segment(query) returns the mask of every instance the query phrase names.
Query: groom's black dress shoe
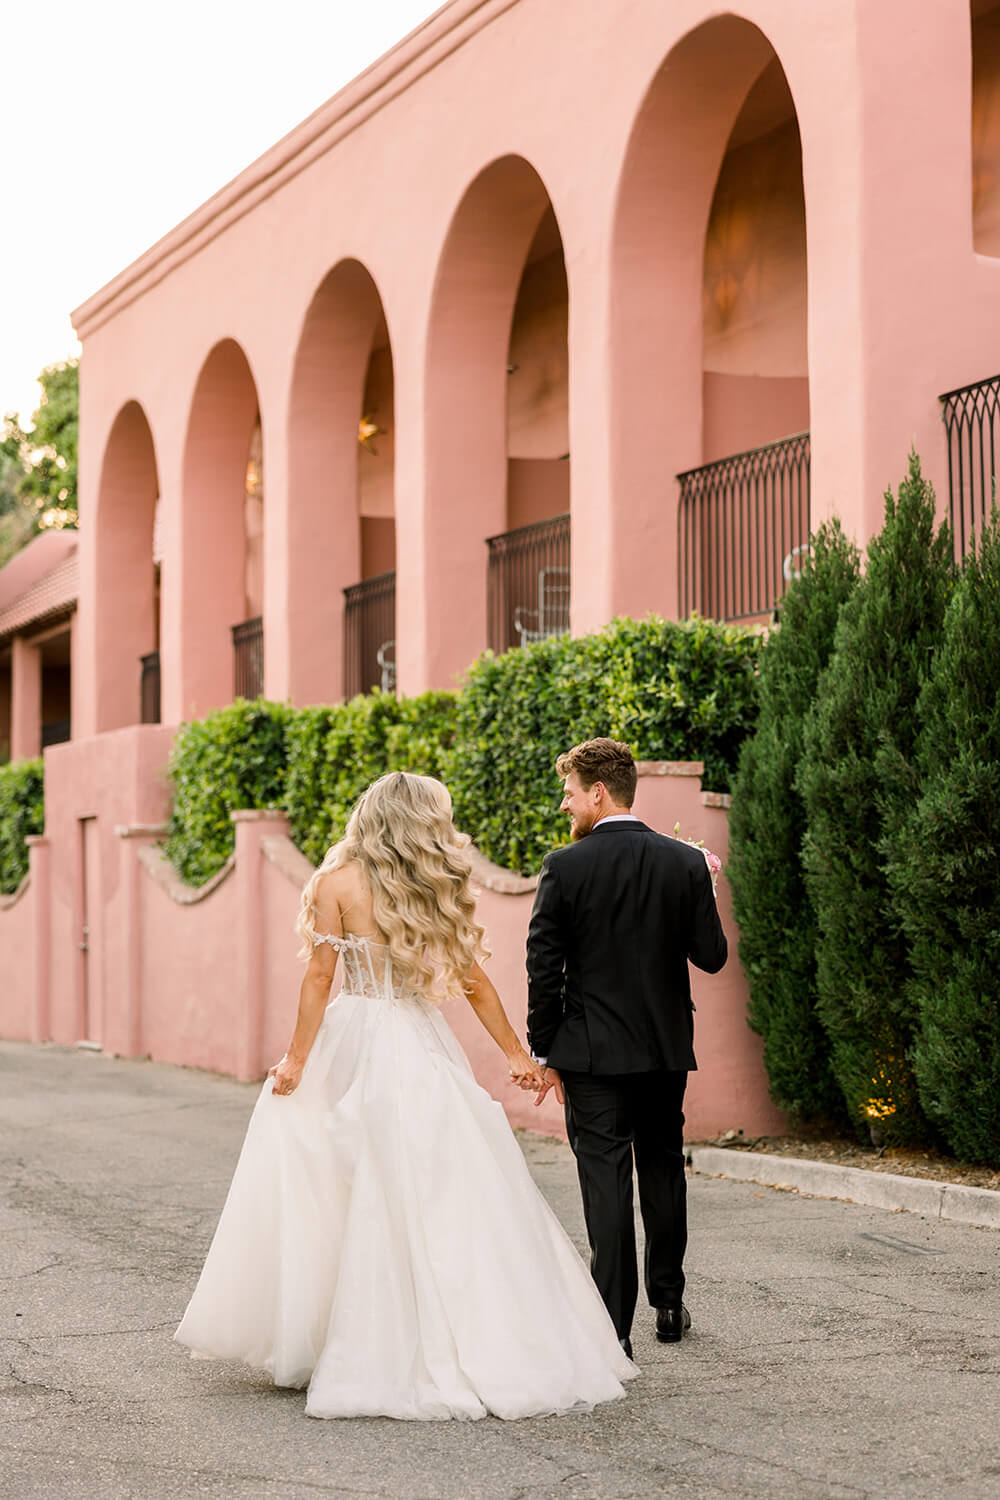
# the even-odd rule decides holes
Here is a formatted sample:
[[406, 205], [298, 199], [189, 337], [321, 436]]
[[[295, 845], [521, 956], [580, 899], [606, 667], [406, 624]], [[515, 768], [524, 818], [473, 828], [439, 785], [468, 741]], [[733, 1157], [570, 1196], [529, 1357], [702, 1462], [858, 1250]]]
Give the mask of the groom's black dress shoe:
[[656, 1325], [656, 1338], [662, 1342], [670, 1342], [679, 1341], [684, 1333], [691, 1327], [691, 1314], [682, 1303], [679, 1307], [657, 1308]]
[[618, 1340], [627, 1358], [632, 1359], [633, 1357], [633, 1353], [630, 1338], [625, 1337]]

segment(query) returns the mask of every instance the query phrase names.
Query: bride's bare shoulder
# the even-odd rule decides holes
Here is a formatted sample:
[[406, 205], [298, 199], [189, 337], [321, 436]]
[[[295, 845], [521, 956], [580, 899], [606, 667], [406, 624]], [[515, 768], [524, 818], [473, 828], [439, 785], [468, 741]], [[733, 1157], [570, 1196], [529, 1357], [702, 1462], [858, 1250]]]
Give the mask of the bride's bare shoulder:
[[343, 912], [356, 903], [366, 888], [360, 868], [356, 863], [352, 862], [322, 873], [317, 880], [315, 890], [315, 900], [317, 909]]

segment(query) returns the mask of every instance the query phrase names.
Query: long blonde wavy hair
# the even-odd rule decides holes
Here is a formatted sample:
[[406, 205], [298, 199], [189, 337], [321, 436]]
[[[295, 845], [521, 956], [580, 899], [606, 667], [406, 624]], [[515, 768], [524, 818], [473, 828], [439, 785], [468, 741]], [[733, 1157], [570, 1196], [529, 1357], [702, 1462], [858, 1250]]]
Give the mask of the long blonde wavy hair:
[[371, 891], [375, 926], [388, 943], [395, 977], [403, 986], [432, 999], [462, 989], [473, 964], [488, 954], [484, 930], [476, 921], [467, 836], [455, 829], [449, 792], [436, 778], [395, 771], [375, 781], [362, 795], [351, 812], [343, 839], [331, 848], [303, 890], [296, 928], [304, 944], [299, 956], [309, 958], [316, 941], [316, 886], [323, 874], [352, 862], [359, 864]]

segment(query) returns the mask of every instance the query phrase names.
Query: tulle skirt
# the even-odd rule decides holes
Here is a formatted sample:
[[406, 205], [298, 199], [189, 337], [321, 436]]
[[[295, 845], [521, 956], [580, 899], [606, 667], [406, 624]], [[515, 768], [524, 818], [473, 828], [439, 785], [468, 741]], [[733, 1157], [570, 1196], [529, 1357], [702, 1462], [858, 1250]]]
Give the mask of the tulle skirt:
[[532, 1180], [502, 1108], [476, 1083], [459, 1043], [436, 1007], [419, 999], [379, 998], [343, 993], [329, 1006], [295, 1094], [276, 1098], [267, 1080], [255, 1107], [225, 1206], [199, 1282], [175, 1337], [198, 1357], [238, 1360], [270, 1372], [277, 1385], [308, 1388], [306, 1412], [321, 1418], [373, 1415], [410, 1419], [517, 1417], [586, 1409], [624, 1394], [622, 1383], [638, 1372], [624, 1354], [588, 1270]]

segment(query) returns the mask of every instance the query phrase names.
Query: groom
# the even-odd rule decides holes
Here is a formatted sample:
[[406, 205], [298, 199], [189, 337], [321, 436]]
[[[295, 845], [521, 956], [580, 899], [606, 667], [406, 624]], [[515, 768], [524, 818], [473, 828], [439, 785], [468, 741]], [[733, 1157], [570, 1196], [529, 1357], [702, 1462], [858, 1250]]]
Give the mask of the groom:
[[543, 864], [528, 933], [528, 1039], [535, 1058], [546, 1067], [538, 1104], [553, 1087], [565, 1110], [569, 1140], [576, 1157], [595, 1280], [628, 1355], [638, 1287], [633, 1205], [633, 1159], [646, 1240], [645, 1283], [659, 1341], [677, 1341], [691, 1324], [683, 1302], [686, 1201], [682, 1106], [688, 1071], [695, 1068], [688, 960], [711, 974], [723, 968], [728, 953], [706, 861], [700, 849], [654, 832], [632, 815], [637, 766], [627, 745], [605, 737], [583, 742], [559, 757], [555, 767], [564, 784], [561, 810], [570, 814], [572, 845], [549, 854]]

